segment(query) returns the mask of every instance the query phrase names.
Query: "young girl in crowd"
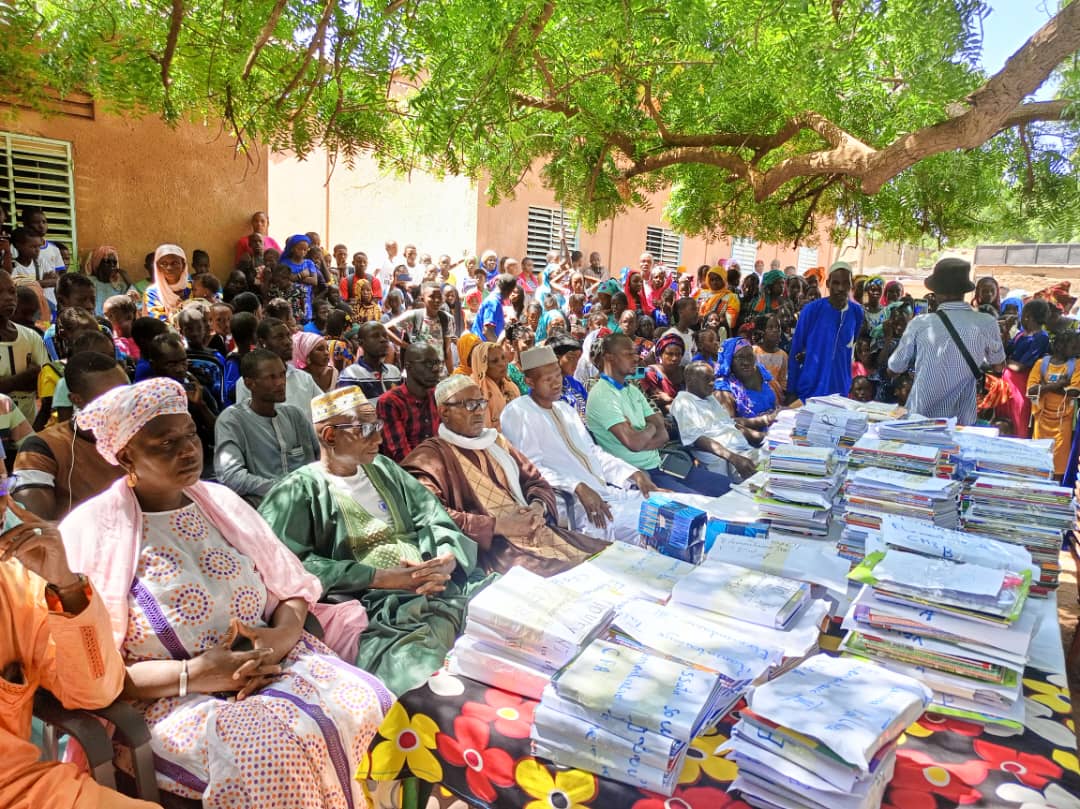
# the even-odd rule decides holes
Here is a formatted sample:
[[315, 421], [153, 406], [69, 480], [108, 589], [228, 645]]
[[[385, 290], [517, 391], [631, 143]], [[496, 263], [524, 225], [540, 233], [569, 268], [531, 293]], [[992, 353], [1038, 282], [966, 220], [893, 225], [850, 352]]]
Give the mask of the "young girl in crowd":
[[754, 344], [754, 352], [758, 360], [769, 372], [781, 390], [786, 390], [787, 386], [788, 364], [789, 359], [786, 351], [780, 347], [782, 334], [781, 322], [779, 313], [758, 316], [755, 321]]
[[696, 336], [696, 343], [697, 351], [692, 358], [691, 361], [695, 362], [702, 361], [707, 363], [716, 371], [718, 364], [718, 358], [720, 346], [720, 340], [715, 330], [710, 328], [703, 328]]
[[853, 400], [866, 403], [874, 400], [875, 390], [873, 382], [866, 376], [860, 375], [853, 378], [848, 397]]
[[233, 309], [230, 305], [220, 302], [216, 302], [210, 307], [209, 322], [211, 335], [207, 344], [208, 348], [216, 351], [224, 357], [233, 350], [234, 346], [230, 331]]
[[1006, 367], [1001, 377], [1006, 386], [1007, 400], [997, 408], [997, 414], [1008, 418], [1012, 423], [1015, 435], [1022, 438], [1030, 437], [1031, 402], [1028, 397], [1029, 377], [1035, 364], [1050, 351], [1050, 338], [1044, 329], [1051, 306], [1044, 300], [1034, 300], [1024, 306], [1021, 318], [1022, 329], [1010, 342], [1006, 349]]
[[141, 356], [140, 350], [132, 336], [132, 328], [137, 315], [136, 305], [128, 295], [114, 295], [105, 300], [103, 308], [105, 317], [108, 319], [112, 332], [114, 344], [121, 360], [126, 361], [137, 362]]

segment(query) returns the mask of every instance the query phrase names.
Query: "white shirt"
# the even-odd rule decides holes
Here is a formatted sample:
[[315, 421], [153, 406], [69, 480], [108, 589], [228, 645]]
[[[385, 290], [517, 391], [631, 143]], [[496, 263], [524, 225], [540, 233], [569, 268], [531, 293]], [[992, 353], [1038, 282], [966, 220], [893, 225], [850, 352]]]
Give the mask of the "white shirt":
[[[304, 371], [297, 369], [290, 361], [287, 365], [286, 376], [286, 399], [285, 403], [296, 407], [311, 420], [311, 400], [324, 393], [317, 385], [311, 375]], [[241, 378], [241, 383], [236, 386], [237, 405], [250, 401], [251, 395], [245, 381]]]
[[[687, 391], [680, 391], [671, 404], [670, 414], [677, 422], [680, 438], [684, 446], [690, 447], [701, 437], [711, 438], [732, 452], [742, 455], [748, 455], [753, 451], [726, 408], [713, 396], [701, 398]], [[711, 452], [691, 449], [692, 454], [704, 464], [715, 466], [728, 463]]]
[[[17, 250], [12, 246], [11, 251], [13, 259], [12, 270], [12, 277], [28, 277], [39, 282], [42, 276], [51, 272], [55, 272], [60, 268], [65, 266], [59, 249], [54, 243], [46, 241], [39, 251], [38, 259], [31, 265], [22, 265], [14, 260], [18, 254]], [[55, 288], [43, 288], [46, 299], [52, 304], [56, 305]]]
[[[508, 440], [538, 468], [544, 479], [554, 488], [572, 493], [581, 481], [603, 495], [608, 485], [623, 489], [629, 484], [636, 468], [605, 451], [595, 444], [576, 412], [565, 402], [555, 401], [551, 410], [543, 409], [528, 395], [514, 400], [507, 405], [501, 416], [501, 430]], [[564, 433], [589, 463], [588, 468], [568, 446]]]
[[377, 276], [383, 289], [384, 297], [392, 285], [394, 269], [398, 264], [405, 264], [404, 259], [399, 255], [391, 258], [388, 253], [380, 263], [377, 269]]

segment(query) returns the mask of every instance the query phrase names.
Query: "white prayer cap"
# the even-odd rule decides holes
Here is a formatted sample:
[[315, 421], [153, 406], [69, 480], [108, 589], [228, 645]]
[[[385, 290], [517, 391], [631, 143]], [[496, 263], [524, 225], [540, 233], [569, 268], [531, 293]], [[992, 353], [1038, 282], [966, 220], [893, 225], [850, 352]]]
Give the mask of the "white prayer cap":
[[557, 363], [557, 358], [553, 348], [546, 346], [538, 346], [521, 352], [520, 357], [520, 368], [524, 372], [547, 365]]
[[434, 394], [437, 405], [442, 405], [452, 397], [461, 391], [469, 387], [478, 385], [472, 378], [463, 374], [452, 374], [444, 379], [436, 386]]
[[312, 419], [314, 423], [322, 422], [334, 417], [351, 411], [360, 406], [370, 404], [359, 386], [347, 386], [327, 392], [313, 398], [311, 402]]

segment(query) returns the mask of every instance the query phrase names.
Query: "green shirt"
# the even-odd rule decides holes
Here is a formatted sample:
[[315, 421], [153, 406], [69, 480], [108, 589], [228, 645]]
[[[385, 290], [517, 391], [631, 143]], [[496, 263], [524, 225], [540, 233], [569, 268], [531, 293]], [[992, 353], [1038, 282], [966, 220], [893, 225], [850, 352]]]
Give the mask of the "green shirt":
[[650, 470], [660, 466], [660, 456], [657, 450], [630, 451], [611, 431], [612, 426], [628, 421], [633, 429], [640, 430], [645, 427], [647, 419], [656, 412], [646, 397], [636, 386], [624, 384], [621, 389], [602, 377], [589, 392], [586, 407], [586, 423], [600, 447], [615, 456], [640, 469]]

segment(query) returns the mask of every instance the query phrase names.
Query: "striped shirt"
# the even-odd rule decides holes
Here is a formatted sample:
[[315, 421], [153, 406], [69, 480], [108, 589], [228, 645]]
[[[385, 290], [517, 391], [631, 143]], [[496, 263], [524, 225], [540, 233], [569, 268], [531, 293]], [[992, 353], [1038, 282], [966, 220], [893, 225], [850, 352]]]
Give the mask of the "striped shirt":
[[[914, 367], [914, 379], [907, 405], [909, 412], [932, 418], [956, 417], [959, 424], [966, 425], [974, 424], [977, 418], [976, 379], [940, 317], [931, 313], [917, 316], [908, 325], [888, 363], [889, 372], [899, 373]], [[973, 359], [981, 368], [1004, 363], [1005, 355], [998, 324], [992, 316], [975, 311], [965, 301], [941, 303], [938, 309], [946, 314]]]

